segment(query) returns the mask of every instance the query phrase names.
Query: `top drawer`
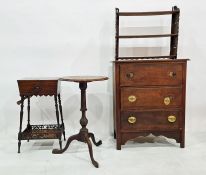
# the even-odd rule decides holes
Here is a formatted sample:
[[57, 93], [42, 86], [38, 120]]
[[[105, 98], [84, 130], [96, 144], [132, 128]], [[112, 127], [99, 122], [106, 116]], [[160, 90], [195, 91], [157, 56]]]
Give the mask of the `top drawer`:
[[120, 85], [123, 86], [138, 86], [151, 85], [149, 86], [156, 85], [181, 85], [182, 83], [182, 64], [180, 63], [126, 63], [120, 65]]
[[21, 96], [26, 95], [24, 96], [41, 95], [57, 95], [59, 90], [59, 85], [58, 80], [18, 80], [19, 92]]

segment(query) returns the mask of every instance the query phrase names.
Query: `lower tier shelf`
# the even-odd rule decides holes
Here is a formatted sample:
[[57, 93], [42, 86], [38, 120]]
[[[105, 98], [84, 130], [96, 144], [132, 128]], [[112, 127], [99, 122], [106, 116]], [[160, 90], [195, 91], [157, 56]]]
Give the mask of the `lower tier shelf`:
[[18, 135], [20, 140], [24, 140], [41, 139], [59, 139], [63, 133], [64, 129], [63, 125], [58, 126], [57, 124], [49, 124], [45, 125], [28, 125], [26, 129]]

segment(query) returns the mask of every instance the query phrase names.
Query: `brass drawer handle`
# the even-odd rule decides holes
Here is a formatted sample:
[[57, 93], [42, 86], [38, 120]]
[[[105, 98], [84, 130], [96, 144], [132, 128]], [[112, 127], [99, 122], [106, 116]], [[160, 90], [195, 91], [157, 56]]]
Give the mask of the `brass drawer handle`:
[[164, 99], [164, 103], [165, 105], [169, 105], [171, 102], [171, 97], [165, 97]]
[[131, 116], [129, 117], [128, 118], [128, 123], [132, 124], [136, 123], [136, 117], [132, 116]]
[[128, 97], [128, 101], [132, 103], [136, 101], [137, 98], [135, 97], [137, 96], [131, 95]]
[[172, 116], [168, 116], [168, 122], [173, 123], [176, 121], [176, 116], [170, 115]]
[[169, 72], [169, 76], [171, 77], [175, 77], [176, 76], [176, 72]]
[[127, 73], [126, 76], [129, 80], [130, 79], [134, 77], [134, 73], [130, 72], [131, 73]]

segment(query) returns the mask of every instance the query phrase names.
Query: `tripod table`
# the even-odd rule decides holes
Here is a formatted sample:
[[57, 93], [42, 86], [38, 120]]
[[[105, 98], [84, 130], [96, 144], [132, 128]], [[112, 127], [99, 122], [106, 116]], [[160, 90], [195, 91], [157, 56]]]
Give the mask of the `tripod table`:
[[93, 133], [89, 132], [86, 126], [88, 122], [88, 120], [86, 117], [86, 110], [87, 112], [86, 103], [86, 95], [87, 83], [95, 81], [99, 81], [108, 80], [108, 77], [100, 76], [69, 76], [59, 79], [62, 81], [69, 81], [79, 83], [79, 87], [81, 91], [81, 107], [80, 111], [82, 112], [82, 116], [80, 120], [80, 123], [82, 127], [79, 132], [79, 133], [68, 138], [67, 142], [65, 146], [62, 150], [56, 149], [55, 149], [51, 152], [54, 154], [60, 154], [66, 151], [72, 141], [75, 140], [82, 142], [87, 143], [91, 160], [93, 165], [97, 168], [99, 167], [98, 162], [94, 160], [92, 146], [91, 142], [89, 138], [91, 138], [91, 139], [96, 146], [98, 146], [102, 144], [102, 142], [101, 140], [97, 142], [96, 141]]

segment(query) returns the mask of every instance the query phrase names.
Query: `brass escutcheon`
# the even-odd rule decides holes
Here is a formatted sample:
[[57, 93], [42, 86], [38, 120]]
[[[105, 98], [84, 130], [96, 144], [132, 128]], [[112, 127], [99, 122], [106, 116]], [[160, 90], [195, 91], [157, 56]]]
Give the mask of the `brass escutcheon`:
[[176, 73], [174, 72], [169, 72], [169, 76], [171, 77], [175, 77], [176, 75]]
[[165, 105], [169, 105], [171, 101], [170, 97], [165, 97], [164, 99], [164, 103]]
[[135, 102], [137, 98], [135, 97], [137, 96], [131, 95], [128, 97], [128, 101], [132, 103], [133, 102]]
[[168, 120], [170, 123], [174, 123], [176, 121], [176, 117], [172, 115], [170, 116], [168, 116]]
[[132, 124], [136, 123], [136, 117], [132, 116], [128, 117], [128, 121], [131, 125]]
[[128, 79], [130, 79], [134, 77], [134, 73], [130, 72], [131, 73], [127, 73], [126, 75]]

